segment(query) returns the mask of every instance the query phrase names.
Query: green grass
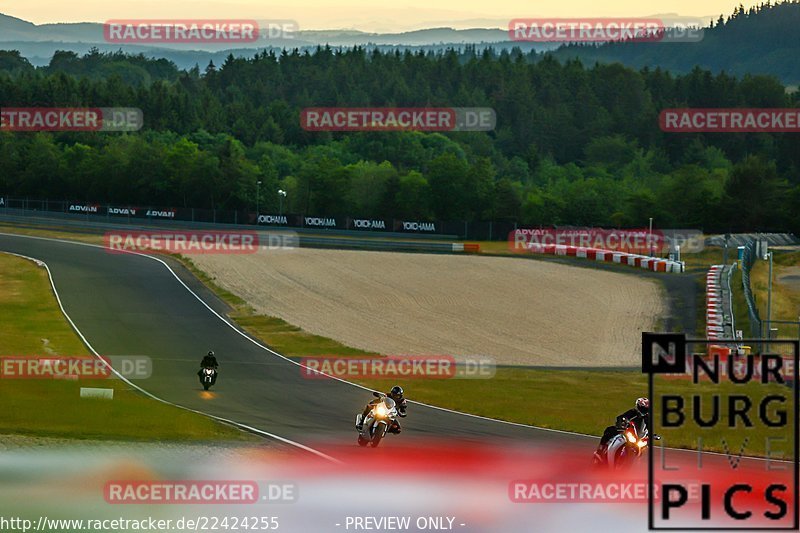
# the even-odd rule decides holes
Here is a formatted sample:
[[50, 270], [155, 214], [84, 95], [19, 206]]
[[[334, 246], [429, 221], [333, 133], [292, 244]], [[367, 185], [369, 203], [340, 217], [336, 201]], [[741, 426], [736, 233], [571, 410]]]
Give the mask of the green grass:
[[258, 338], [266, 341], [270, 348], [288, 357], [296, 357], [334, 355], [340, 357], [379, 357], [373, 352], [369, 352], [344, 345], [334, 340], [305, 332], [300, 328], [292, 325], [279, 318], [255, 314], [237, 310], [228, 315], [247, 331]]
[[734, 272], [731, 278], [731, 290], [735, 329], [743, 331], [743, 337], [751, 337], [751, 325], [745, 296], [742, 281], [742, 271], [738, 267]]
[[[692, 273], [703, 274], [703, 280], [705, 280], [705, 276], [710, 266], [717, 264], [723, 264], [724, 252], [721, 247], [707, 247], [697, 253], [683, 253], [680, 259], [685, 262], [685, 272]], [[735, 248], [729, 248], [728, 262], [733, 262], [736, 258], [736, 252]]]
[[[648, 394], [646, 376], [635, 371], [569, 370], [499, 367], [493, 379], [483, 380], [419, 380], [402, 383], [409, 398], [425, 403], [497, 419], [555, 429], [598, 435], [611, 423], [616, 415], [630, 408], [635, 397]], [[346, 357], [375, 355], [342, 344], [333, 340], [310, 334], [277, 318], [259, 315], [241, 298], [219, 286], [216, 281], [196, 267], [188, 258], [178, 257], [180, 261], [231, 308], [229, 316], [255, 337], [282, 354], [292, 357], [311, 355], [326, 355]], [[695, 445], [698, 434], [702, 435], [707, 450], [724, 451], [720, 438], [731, 434], [727, 431], [720, 429], [706, 433], [663, 431], [668, 446], [690, 447]], [[709, 265], [722, 263], [722, 249], [710, 248], [698, 254], [686, 255], [687, 269], [702, 285]], [[687, 380], [674, 380], [660, 384], [677, 394], [688, 396], [697, 391]], [[764, 454], [763, 429], [753, 434], [745, 454]], [[395, 382], [387, 380], [359, 380], [361, 384], [376, 390], [388, 390]], [[501, 242], [481, 249], [490, 252], [507, 251], [506, 244]], [[699, 313], [702, 318], [704, 311], [704, 290], [700, 290]], [[729, 438], [729, 444], [738, 449], [740, 442]], [[754, 388], [751, 393], [756, 397], [762, 392]], [[711, 389], [705, 386], [703, 395], [709, 395]], [[732, 283], [741, 285], [740, 275]], [[735, 257], [734, 249], [729, 256], [730, 261]], [[739, 308], [734, 290], [734, 304]]]
[[[566, 370], [519, 368], [500, 368], [492, 380], [420, 380], [404, 383], [405, 392], [410, 398], [438, 406], [507, 421], [598, 436], [607, 425], [611, 425], [617, 415], [631, 408], [636, 397], [648, 395], [647, 376], [637, 371]], [[758, 422], [753, 430], [738, 430], [734, 435], [725, 425], [705, 430], [687, 427], [682, 429], [659, 430], [668, 446], [690, 448], [696, 445], [697, 436], [702, 436], [705, 450], [724, 452], [723, 438], [738, 451], [742, 439], [747, 435], [750, 439], [745, 455], [765, 455], [765, 437], [784, 437], [786, 432], [785, 428], [769, 430]], [[704, 406], [711, 406], [711, 395], [718, 393], [723, 397], [721, 404], [726, 405], [728, 395], [746, 393], [755, 404], [770, 391], [787, 394], [790, 389], [776, 385], [769, 386], [769, 391], [756, 383], [738, 387], [726, 382], [718, 386], [707, 383], [693, 385], [689, 379], [671, 380], [660, 378], [655, 383], [655, 389], [659, 397], [665, 393], [680, 395], [691, 405], [691, 396], [698, 393], [704, 400]], [[363, 385], [380, 390], [388, 390], [394, 383], [389, 380], [361, 381]], [[772, 442], [773, 453], [790, 453], [789, 442], [781, 443]], [[727, 423], [727, 414], [723, 412], [722, 423]], [[690, 406], [686, 411], [689, 417], [693, 413]], [[711, 412], [704, 407], [703, 411], [707, 416]], [[752, 418], [757, 419], [757, 409]]]
[[[632, 407], [633, 399], [647, 394], [647, 377], [636, 371], [567, 370], [515, 367], [500, 367], [492, 379], [415, 380], [402, 384], [409, 398], [429, 404], [491, 418], [541, 427], [594, 435], [599, 435], [606, 426], [612, 423], [616, 415]], [[244, 301], [220, 287], [186, 258], [181, 258], [183, 262], [219, 296], [233, 307], [230, 316], [256, 337], [284, 355], [298, 357], [311, 354], [320, 354], [345, 357], [371, 355], [332, 340], [310, 334], [279, 319], [256, 314]], [[723, 437], [738, 451], [741, 442], [730, 438], [730, 432], [723, 427], [707, 431], [663, 431], [668, 446], [691, 448], [696, 445], [697, 436], [703, 436], [705, 450], [724, 452]], [[699, 253], [686, 256], [688, 272], [697, 278], [699, 311], [702, 318], [705, 308], [705, 275], [711, 265], [722, 263], [723, 253], [721, 248], [709, 248]], [[757, 455], [765, 453], [764, 438], [768, 433], [763, 427], [750, 432], [751, 440], [744, 454]], [[673, 380], [660, 383], [669, 391], [690, 398], [698, 389], [687, 380]], [[392, 380], [353, 380], [374, 390], [387, 390], [397, 383]], [[725, 384], [721, 390], [724, 395], [739, 391]], [[751, 394], [758, 398], [764, 392], [751, 386]], [[704, 384], [704, 397], [708, 397], [713, 390]], [[699, 335], [704, 335], [704, 321], [700, 318]], [[729, 250], [729, 261], [734, 259], [734, 252]]]
[[[686, 423], [680, 428], [665, 428], [657, 422], [658, 430], [664, 439], [665, 445], [672, 447], [697, 448], [697, 438], [702, 438], [704, 450], [726, 453], [724, 441], [733, 455], [738, 455], [745, 439], [749, 439], [743, 453], [752, 456], [765, 456], [768, 449], [772, 458], [791, 458], [793, 453], [793, 440], [787, 437], [792, 433], [791, 412], [791, 389], [783, 385], [773, 384], [765, 385], [755, 382], [737, 386], [727, 381], [717, 385], [705, 382], [694, 386], [689, 379], [676, 381], [656, 378], [655, 389], [660, 396], [664, 392], [682, 397], [686, 403], [685, 413], [687, 417]], [[747, 427], [737, 420], [735, 429], [729, 426], [731, 419], [727, 412], [728, 398], [739, 395], [748, 397], [752, 404], [749, 414], [753, 427]], [[767, 405], [767, 413], [771, 420], [776, 420], [776, 412], [779, 408], [787, 410], [788, 426], [784, 427], [768, 428], [759, 417], [759, 409], [762, 399], [771, 394], [789, 399], [786, 404], [779, 406], [773, 402]], [[701, 428], [692, 419], [693, 412], [692, 403], [694, 395], [701, 397], [701, 413], [704, 419], [709, 419], [713, 411], [712, 397], [719, 397], [720, 419], [712, 428]]]
[[101, 232], [95, 233], [90, 233], [71, 231], [67, 228], [61, 230], [49, 229], [42, 229], [22, 227], [12, 223], [0, 222], [0, 233], [5, 233], [69, 240], [99, 245], [103, 245], [103, 236]]
[[[786, 252], [775, 249], [773, 264], [772, 319], [777, 320], [796, 321], [800, 320], [800, 290], [779, 281], [781, 275], [789, 267], [800, 265], [800, 252]], [[765, 321], [768, 316], [767, 309], [768, 305], [769, 261], [757, 260], [754, 264], [751, 274], [751, 284], [760, 318]], [[778, 328], [777, 337], [781, 338], [798, 339], [798, 326], [787, 324], [772, 324], [772, 328]], [[765, 328], [764, 335], [767, 333]]]
[[[562, 370], [500, 367], [492, 379], [421, 379], [404, 383], [404, 390], [409, 397], [429, 404], [487, 417], [525, 424], [589, 434], [599, 434], [614, 416], [630, 408], [635, 397], [647, 395], [647, 378], [640, 373], [631, 371]], [[390, 380], [360, 380], [362, 384], [378, 390], [388, 390], [395, 383]]]
[[179, 261], [214, 293], [231, 307], [228, 316], [249, 333], [264, 342], [272, 349], [288, 357], [299, 357], [319, 355], [333, 355], [343, 357], [376, 357], [375, 353], [353, 348], [331, 339], [308, 333], [298, 327], [294, 326], [279, 318], [259, 314], [241, 298], [217, 284], [214, 279], [195, 265], [191, 259], [184, 256], [173, 255]]
[[[3, 406], [3, 415], [0, 419], [0, 433], [82, 439], [157, 440], [182, 441], [251, 440], [256, 438], [202, 416], [146, 398], [120, 380], [34, 380], [4, 379], [0, 388], [0, 402]], [[0, 354], [8, 356], [89, 356], [89, 352], [69, 325], [58, 307], [45, 270], [26, 260], [5, 254], [0, 254], [0, 339]], [[80, 399], [78, 390], [82, 387], [114, 388], [114, 397], [112, 401]]]

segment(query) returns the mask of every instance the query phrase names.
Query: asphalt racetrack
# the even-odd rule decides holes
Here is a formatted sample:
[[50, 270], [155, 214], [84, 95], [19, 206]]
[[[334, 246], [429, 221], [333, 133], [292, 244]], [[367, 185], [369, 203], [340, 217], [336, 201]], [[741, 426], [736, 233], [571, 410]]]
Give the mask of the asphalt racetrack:
[[[68, 242], [2, 234], [0, 238], [0, 250], [39, 259], [48, 265], [64, 309], [94, 349], [102, 356], [145, 355], [152, 359], [153, 370], [151, 378], [135, 382], [141, 388], [166, 401], [253, 427], [310, 447], [318, 443], [355, 446], [354, 417], [371, 397], [370, 391], [340, 381], [325, 379], [306, 379], [301, 374], [301, 367], [258, 345], [211, 311], [210, 307], [224, 316], [224, 305], [185, 272], [175, 271], [190, 288], [191, 292], [163, 262], [139, 255], [109, 253], [104, 248]], [[448, 437], [501, 445], [505, 442], [537, 444], [548, 442], [570, 443], [585, 447], [588, 461], [595, 443], [591, 438], [478, 418], [412, 403], [399, 438], [407, 445], [415, 439]], [[196, 376], [200, 360], [209, 349], [214, 349], [220, 361], [220, 376], [211, 396], [204, 394]], [[405, 384], [407, 390], [413, 391], [413, 384]]]
[[[303, 481], [304, 505], [280, 511], [283, 518], [303, 530], [331, 530], [347, 514], [363, 513], [364, 501], [374, 490], [352, 466], [359, 463], [362, 469], [405, 469], [404, 486], [416, 499], [402, 502], [415, 512], [431, 508], [461, 516], [466, 523], [488, 526], [479, 530], [529, 531], [532, 513], [546, 510], [552, 526], [573, 520], [581, 531], [599, 523], [625, 531], [641, 531], [646, 523], [647, 506], [642, 501], [625, 513], [629, 518], [621, 528], [616, 525], [620, 508], [603, 505], [584, 506], [579, 514], [560, 504], [532, 507], [514, 504], [519, 478], [532, 478], [534, 483], [605, 480], [607, 474], [591, 471], [589, 465], [596, 438], [495, 421], [411, 403], [402, 434], [390, 439], [377, 450], [359, 449], [353, 424], [355, 415], [372, 396], [368, 390], [341, 381], [304, 378], [298, 365], [261, 346], [220, 317], [226, 307], [185, 270], [172, 271], [164, 262], [147, 256], [109, 253], [101, 247], [55, 240], [0, 234], [0, 249], [46, 262], [66, 313], [99, 355], [147, 355], [153, 360], [153, 376], [136, 384], [162, 400], [243, 425], [269, 437], [262, 448], [297, 451], [282, 467], [272, 459], [254, 463], [252, 458], [241, 466], [248, 476], [275, 477], [286, 476]], [[693, 451], [665, 450], [650, 455], [660, 466], [656, 480], [671, 476], [696, 486], [709, 480], [723, 488], [746, 479], [760, 488], [780, 477], [788, 488], [798, 483], [798, 472], [785, 463], [776, 468], [768, 461], [753, 458], [735, 459], [740, 454], [704, 454], [701, 467]], [[208, 349], [215, 349], [221, 362], [220, 378], [212, 394], [204, 393], [195, 376], [202, 356]], [[614, 480], [646, 482], [646, 461]], [[793, 511], [782, 520], [796, 523], [797, 505], [790, 488], [784, 499]], [[699, 503], [693, 500], [682, 512], [686, 520], [695, 520]], [[313, 454], [324, 457], [323, 464], [339, 469], [327, 474], [318, 461], [306, 461]], [[757, 498], [750, 502], [756, 512], [773, 509]], [[480, 517], [474, 514], [473, 500], [483, 502]], [[775, 525], [758, 513], [758, 524]], [[714, 495], [714, 507], [720, 509], [720, 498]], [[435, 501], [424, 495], [437, 493]], [[504, 526], [488, 528], [489, 522]]]

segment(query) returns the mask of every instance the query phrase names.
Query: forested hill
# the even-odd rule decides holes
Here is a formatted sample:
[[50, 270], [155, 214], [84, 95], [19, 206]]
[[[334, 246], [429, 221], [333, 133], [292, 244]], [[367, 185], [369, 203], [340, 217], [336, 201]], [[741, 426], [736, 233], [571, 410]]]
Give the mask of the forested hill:
[[[656, 69], [638, 72], [617, 64], [586, 67], [577, 62], [562, 64], [549, 57], [536, 62], [521, 54], [424, 54], [321, 50], [314, 52], [261, 53], [249, 59], [230, 58], [221, 65], [181, 73], [168, 63], [117, 54], [60, 54], [47, 69], [30, 69], [17, 53], [0, 55], [0, 107], [54, 106], [137, 107], [144, 111], [145, 128], [139, 133], [19, 133], [0, 131], [0, 195], [80, 199], [128, 204], [252, 209], [256, 201], [256, 183], [262, 181], [261, 209], [277, 209], [279, 187], [289, 192], [283, 212], [326, 215], [453, 220], [515, 220], [524, 224], [641, 225], [654, 216], [662, 227], [696, 227], [711, 231], [800, 229], [800, 138], [795, 134], [676, 134], [659, 130], [659, 110], [670, 107], [798, 107], [797, 98], [771, 77], [746, 76], [741, 79], [697, 70], [680, 77]], [[491, 107], [497, 111], [497, 128], [494, 132], [431, 133], [409, 132], [334, 133], [304, 131], [299, 122], [300, 109], [321, 106]]]
[[575, 45], [563, 47], [552, 53], [560, 59], [577, 58], [589, 65], [595, 62], [619, 62], [637, 68], [658, 66], [676, 73], [688, 73], [696, 66], [715, 72], [723, 71], [739, 76], [747, 74], [772, 74], [787, 84], [796, 85], [800, 82], [800, 3], [794, 0], [776, 4], [767, 3], [747, 9], [740, 5], [728, 18], [721, 17], [705, 30], [703, 39], [699, 42], [679, 43], [639, 42], [617, 43], [598, 46], [581, 46]]

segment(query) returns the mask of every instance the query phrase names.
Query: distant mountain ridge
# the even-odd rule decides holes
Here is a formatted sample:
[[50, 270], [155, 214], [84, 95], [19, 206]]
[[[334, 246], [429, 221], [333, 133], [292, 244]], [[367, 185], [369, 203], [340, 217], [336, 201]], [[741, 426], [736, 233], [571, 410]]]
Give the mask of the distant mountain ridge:
[[[657, 14], [646, 17], [662, 19], [666, 25], [694, 20], [704, 22], [704, 36], [703, 41], [688, 43], [634, 42], [594, 45], [561, 45], [557, 43], [529, 43], [510, 41], [507, 29], [489, 28], [456, 29], [449, 27], [438, 27], [395, 33], [373, 33], [350, 29], [338, 30], [299, 30], [289, 38], [262, 38], [252, 43], [157, 44], [112, 44], [105, 42], [101, 23], [35, 24], [11, 16], [0, 14], [0, 49], [17, 50], [35, 66], [47, 65], [56, 50], [65, 50], [83, 54], [95, 47], [104, 52], [122, 51], [154, 58], [167, 58], [182, 69], [188, 69], [197, 64], [203, 67], [211, 60], [217, 64], [229, 54], [239, 57], [250, 55], [260, 49], [312, 49], [318, 46], [346, 47], [359, 46], [375, 47], [385, 51], [394, 49], [437, 50], [474, 46], [477, 51], [490, 47], [498, 51], [518, 48], [525, 52], [548, 52], [563, 61], [577, 58], [586, 64], [618, 62], [636, 68], [660, 68], [677, 73], [689, 72], [696, 66], [717, 73], [723, 71], [740, 77], [746, 74], [763, 74], [776, 76], [785, 84], [800, 85], [800, 32], [800, 0], [793, 0], [776, 4], [769, 3], [747, 9], [738, 6], [727, 19], [720, 17], [708, 24], [709, 17], [682, 17], [674, 13]], [[500, 22], [487, 19], [474, 22]]]
[[[508, 40], [508, 32], [504, 29], [491, 28], [455, 29], [447, 27], [439, 27], [396, 33], [373, 33], [356, 30], [301, 30], [294, 32], [292, 39], [263, 39], [253, 43], [237, 43], [237, 47], [252, 48], [281, 45], [302, 47], [328, 44], [332, 46], [347, 46], [373, 44], [421, 46], [439, 44], [444, 42], [458, 44], [488, 42], [500, 42]], [[0, 42], [60, 42], [106, 44], [102, 23], [64, 23], [36, 25], [18, 18], [0, 14]], [[207, 50], [216, 50], [223, 47], [230, 48], [232, 43], [205, 44], [199, 45], [191, 45], [192, 49]], [[158, 46], [162, 48], [190, 49], [185, 45], [164, 43]], [[258, 21], [264, 24], [271, 21]]]
[[677, 73], [687, 73], [696, 66], [716, 73], [721, 71], [741, 77], [747, 74], [761, 74], [774, 75], [786, 84], [795, 85], [800, 84], [800, 2], [794, 0], [777, 4], [767, 3], [749, 8], [737, 7], [731, 16], [715, 20], [712, 27], [705, 28], [703, 41], [695, 43], [616, 43], [593, 46], [570, 45], [560, 48], [552, 54], [561, 61], [577, 58], [586, 64], [619, 62], [635, 68], [658, 67]]
[[[230, 53], [236, 57], [249, 56], [259, 49], [312, 49], [318, 46], [347, 47], [360, 46], [377, 47], [383, 50], [395, 48], [414, 49], [439, 49], [477, 44], [479, 50], [484, 46], [492, 46], [498, 49], [509, 49], [515, 45], [526, 51], [542, 51], [555, 49], [558, 45], [545, 43], [509, 43], [507, 30], [486, 28], [456, 29], [443, 27], [394, 33], [371, 33], [358, 30], [302, 30], [294, 32], [290, 38], [268, 38], [264, 36], [255, 42], [184, 44], [161, 43], [157, 44], [113, 44], [105, 41], [102, 23], [66, 23], [37, 25], [11, 16], [0, 14], [0, 49], [17, 50], [35, 66], [46, 66], [57, 50], [71, 51], [82, 55], [95, 48], [102, 52], [113, 52], [120, 51], [135, 54], [141, 53], [148, 57], [169, 59], [182, 69], [189, 69], [196, 65], [204, 67], [211, 61], [219, 65]], [[264, 27], [268, 21], [257, 21]]]

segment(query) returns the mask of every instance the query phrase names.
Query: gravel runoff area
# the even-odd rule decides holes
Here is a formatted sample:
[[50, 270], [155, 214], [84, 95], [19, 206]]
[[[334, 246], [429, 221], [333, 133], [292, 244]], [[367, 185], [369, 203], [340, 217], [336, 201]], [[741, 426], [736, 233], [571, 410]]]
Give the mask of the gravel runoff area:
[[493, 357], [498, 364], [557, 366], [635, 366], [640, 364], [641, 331], [651, 330], [669, 313], [660, 286], [655, 279], [606, 270], [576, 267], [560, 263], [516, 258], [304, 249], [265, 251], [249, 255], [194, 255], [191, 259], [220, 285], [248, 301], [259, 313], [276, 316], [311, 333], [331, 338], [354, 347], [383, 354], [439, 354]]

